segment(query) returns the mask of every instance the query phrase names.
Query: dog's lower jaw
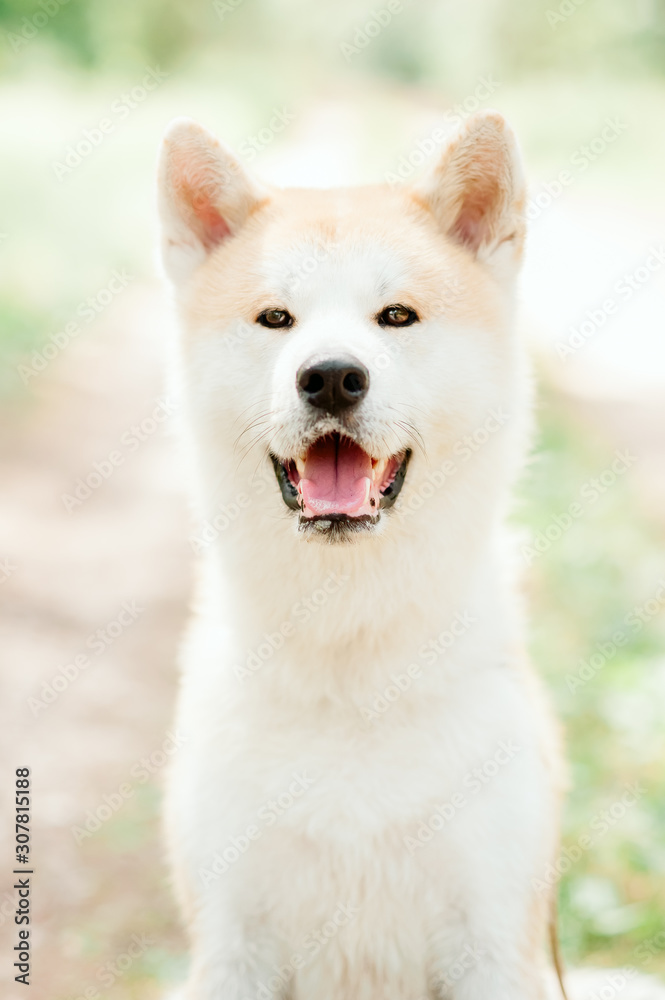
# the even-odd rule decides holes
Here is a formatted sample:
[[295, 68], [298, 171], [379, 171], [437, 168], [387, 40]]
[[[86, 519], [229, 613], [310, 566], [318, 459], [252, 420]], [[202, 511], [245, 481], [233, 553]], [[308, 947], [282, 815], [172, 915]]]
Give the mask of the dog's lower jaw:
[[372, 533], [380, 523], [381, 515], [365, 515], [358, 517], [351, 517], [333, 514], [310, 517], [300, 516], [298, 520], [298, 531], [304, 535], [307, 541], [315, 540], [333, 544], [346, 543], [357, 540], [359, 536], [365, 536]]

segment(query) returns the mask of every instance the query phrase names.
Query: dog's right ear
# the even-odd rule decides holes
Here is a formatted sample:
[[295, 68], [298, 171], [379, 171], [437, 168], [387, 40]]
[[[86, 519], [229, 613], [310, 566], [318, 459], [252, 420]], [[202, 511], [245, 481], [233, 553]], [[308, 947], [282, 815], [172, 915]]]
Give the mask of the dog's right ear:
[[526, 189], [519, 151], [513, 132], [498, 111], [486, 110], [473, 115], [452, 138], [436, 164], [413, 188], [417, 200], [432, 212], [441, 230], [480, 259], [492, 262], [498, 249], [504, 247], [503, 256], [516, 261], [520, 259], [525, 233], [525, 211]]
[[186, 280], [216, 247], [239, 230], [256, 207], [267, 200], [269, 194], [247, 172], [234, 155], [203, 127], [189, 119], [181, 118], [172, 122], [163, 139], [158, 171], [158, 198], [162, 232], [162, 252], [165, 271], [174, 283], [179, 284]]

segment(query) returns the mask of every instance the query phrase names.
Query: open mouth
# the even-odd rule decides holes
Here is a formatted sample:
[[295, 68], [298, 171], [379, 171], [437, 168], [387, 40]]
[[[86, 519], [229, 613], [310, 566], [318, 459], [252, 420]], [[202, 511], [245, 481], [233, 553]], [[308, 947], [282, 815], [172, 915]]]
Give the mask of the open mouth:
[[289, 508], [300, 511], [300, 528], [315, 527], [320, 531], [337, 531], [343, 525], [349, 528], [368, 527], [378, 522], [381, 510], [393, 505], [402, 487], [410, 454], [409, 450], [386, 459], [376, 459], [363, 450], [354, 440], [338, 433], [330, 433], [314, 442], [303, 457], [284, 462], [271, 455], [284, 501]]

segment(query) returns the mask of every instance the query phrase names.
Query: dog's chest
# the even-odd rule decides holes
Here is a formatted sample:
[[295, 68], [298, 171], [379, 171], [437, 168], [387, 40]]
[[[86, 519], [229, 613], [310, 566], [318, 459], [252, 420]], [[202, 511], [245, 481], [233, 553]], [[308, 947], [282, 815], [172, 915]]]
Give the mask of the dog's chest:
[[[442, 698], [429, 697], [413, 703], [396, 704], [378, 720], [366, 721], [356, 709], [345, 713], [303, 713], [295, 722], [287, 712], [282, 718], [273, 705], [270, 720], [256, 716], [244, 725], [232, 751], [236, 764], [232, 769], [220, 767], [219, 778], [221, 784], [243, 782], [233, 800], [274, 828], [304, 830], [313, 837], [329, 837], [332, 829], [339, 840], [360, 835], [400, 837], [415, 822], [420, 821], [432, 806], [475, 791], [479, 782], [473, 773], [480, 768], [495, 771], [494, 756], [507, 734], [516, 730], [500, 711], [490, 725], [481, 706], [470, 704], [463, 713]], [[498, 754], [509, 765], [512, 761], [511, 752]]]

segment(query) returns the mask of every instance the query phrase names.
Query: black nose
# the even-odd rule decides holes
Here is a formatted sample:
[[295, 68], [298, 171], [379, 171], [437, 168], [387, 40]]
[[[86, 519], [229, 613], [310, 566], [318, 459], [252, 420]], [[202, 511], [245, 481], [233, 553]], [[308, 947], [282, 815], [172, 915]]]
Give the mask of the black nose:
[[342, 358], [322, 361], [314, 364], [306, 363], [297, 373], [297, 383], [299, 394], [304, 401], [333, 415], [359, 403], [366, 396], [369, 386], [369, 372], [356, 358]]

